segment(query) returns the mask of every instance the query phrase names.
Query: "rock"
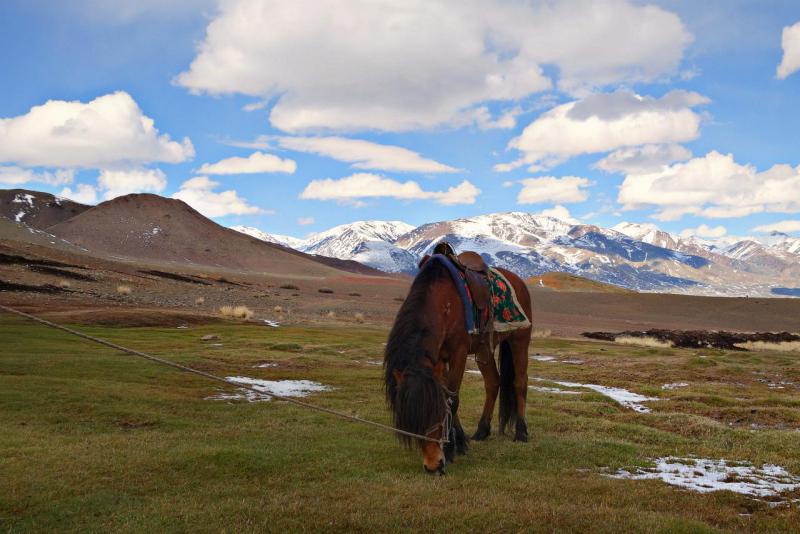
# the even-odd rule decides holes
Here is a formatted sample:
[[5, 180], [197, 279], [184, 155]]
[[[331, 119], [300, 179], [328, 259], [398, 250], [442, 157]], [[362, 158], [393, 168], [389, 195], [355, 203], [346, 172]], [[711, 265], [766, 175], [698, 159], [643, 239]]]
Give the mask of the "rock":
[[209, 341], [218, 340], [220, 339], [218, 335], [214, 334], [208, 334], [201, 337], [202, 342], [203, 341]]

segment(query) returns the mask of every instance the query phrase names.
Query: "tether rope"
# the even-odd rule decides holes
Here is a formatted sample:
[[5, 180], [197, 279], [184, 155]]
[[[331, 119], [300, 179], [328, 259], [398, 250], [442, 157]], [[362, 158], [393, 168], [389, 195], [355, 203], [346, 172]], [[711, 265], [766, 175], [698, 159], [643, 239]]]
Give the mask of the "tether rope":
[[443, 444], [448, 442], [447, 438], [438, 439], [398, 429], [394, 427], [328, 408], [307, 403], [293, 398], [259, 390], [253, 387], [243, 384], [171, 361], [119, 345], [109, 341], [86, 334], [70, 328], [0, 304], [0, 309], [12, 314], [25, 318], [46, 326], [63, 331], [86, 340], [94, 342], [119, 351], [204, 377], [208, 379], [220, 382], [253, 392], [259, 395], [264, 395], [305, 408], [336, 416], [348, 420], [372, 426], [390, 432], [435, 443]]

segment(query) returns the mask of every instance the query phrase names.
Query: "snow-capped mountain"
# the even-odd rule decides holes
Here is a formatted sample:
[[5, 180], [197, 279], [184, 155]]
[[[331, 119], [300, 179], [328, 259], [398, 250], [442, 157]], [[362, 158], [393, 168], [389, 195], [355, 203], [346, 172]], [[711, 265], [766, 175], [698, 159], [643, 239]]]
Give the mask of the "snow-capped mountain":
[[[666, 232], [651, 224], [621, 223], [610, 229], [592, 225], [574, 224], [552, 217], [520, 212], [490, 214], [425, 224], [418, 227], [395, 221], [360, 221], [335, 227], [294, 242], [292, 246], [304, 252], [357, 261], [388, 272], [414, 273], [419, 259], [430, 252], [440, 240], [447, 240], [458, 250], [476, 250], [490, 264], [511, 269], [526, 278], [550, 271], [561, 271], [638, 290], [733, 295], [780, 294], [775, 288], [797, 286], [800, 278], [800, 239], [784, 235], [772, 236], [763, 243], [745, 239], [732, 244], [708, 241], [695, 237], [682, 237]], [[256, 232], [248, 231], [251, 236], [277, 241], [277, 236], [260, 237]]]
[[305, 240], [285, 235], [267, 233], [253, 227], [243, 226], [233, 226], [232, 229], [237, 231], [264, 241], [281, 245], [285, 247], [300, 250], [305, 244]]

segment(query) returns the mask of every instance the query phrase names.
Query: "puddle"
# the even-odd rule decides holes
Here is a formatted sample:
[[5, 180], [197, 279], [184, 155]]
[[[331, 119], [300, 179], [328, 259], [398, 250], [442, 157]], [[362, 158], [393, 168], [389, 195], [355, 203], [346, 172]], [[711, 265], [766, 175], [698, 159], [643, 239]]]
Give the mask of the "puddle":
[[[800, 476], [791, 475], [782, 467], [770, 464], [766, 464], [758, 468], [747, 462], [730, 462], [712, 459], [664, 457], [654, 460], [656, 466], [644, 468], [637, 468], [633, 471], [621, 470], [609, 476], [613, 478], [637, 480], [650, 479], [658, 479], [668, 484], [701, 493], [726, 490], [756, 498], [779, 497], [783, 494], [800, 489]], [[782, 502], [789, 502], [785, 497]], [[770, 504], [776, 502], [772, 498]]]
[[625, 389], [621, 388], [610, 387], [593, 384], [586, 384], [552, 380], [533, 376], [533, 380], [551, 382], [563, 387], [576, 388], [583, 388], [595, 391], [613, 400], [622, 406], [633, 410], [640, 413], [649, 413], [650, 409], [640, 403], [645, 402], [659, 400], [658, 398], [650, 397], [634, 393]]
[[276, 381], [237, 376], [229, 376], [225, 378], [232, 382], [249, 386], [265, 393], [261, 394], [248, 390], [241, 390], [237, 393], [222, 393], [206, 398], [210, 400], [244, 400], [250, 402], [271, 401], [270, 393], [287, 397], [305, 397], [312, 393], [329, 391], [333, 388], [317, 382], [306, 380], [280, 380]]
[[684, 382], [676, 382], [674, 383], [670, 383], [662, 385], [662, 389], [665, 390], [673, 390], [679, 388], [688, 387], [689, 385], [688, 383]]

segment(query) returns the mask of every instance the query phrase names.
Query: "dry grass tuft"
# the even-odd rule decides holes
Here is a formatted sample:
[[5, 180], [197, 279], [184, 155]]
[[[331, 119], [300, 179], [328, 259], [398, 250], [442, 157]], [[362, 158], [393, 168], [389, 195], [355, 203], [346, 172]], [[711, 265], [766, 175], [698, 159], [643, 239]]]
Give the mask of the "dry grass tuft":
[[124, 296], [128, 296], [131, 295], [132, 291], [131, 287], [126, 285], [118, 285], [116, 289], [116, 292], [120, 295]]
[[364, 314], [360, 312], [356, 312], [355, 314], [354, 312], [354, 318], [357, 323], [363, 323], [365, 319], [365, 318]]
[[58, 287], [62, 289], [67, 289], [71, 288], [71, 284], [69, 281], [65, 280], [60, 280], [58, 283]]
[[331, 310], [325, 315], [329, 318], [332, 319], [336, 317], [336, 315], [335, 311]]
[[253, 317], [254, 313], [246, 306], [241, 305], [235, 306], [226, 305], [219, 308], [220, 314], [226, 317], [238, 318], [243, 319], [249, 319]]
[[356, 297], [360, 297], [361, 295], [360, 293], [356, 292], [350, 292], [352, 293], [348, 293], [348, 296]]
[[274, 306], [273, 311], [274, 313], [278, 313], [279, 314], [283, 312], [283, 308], [279, 305], [275, 305], [277, 306]]
[[203, 305], [205, 302], [205, 298], [201, 296], [195, 299], [195, 305]]
[[301, 289], [296, 285], [292, 284], [284, 284], [280, 286], [281, 289], [292, 290], [297, 290]]
[[773, 343], [761, 341], [757, 341], [753, 342], [752, 341], [734, 345], [737, 347], [752, 351], [764, 351], [787, 352], [800, 352], [800, 341]]
[[667, 341], [663, 341], [653, 337], [645, 336], [647, 337], [619, 336], [614, 341], [620, 344], [646, 347], [653, 348], [672, 348], [674, 343]]
[[532, 337], [537, 338], [547, 338], [551, 336], [552, 334], [552, 330], [550, 329], [534, 329], [532, 333]]
[[335, 292], [332, 289], [325, 287], [321, 288], [319, 288], [318, 291], [320, 293], [331, 294]]

